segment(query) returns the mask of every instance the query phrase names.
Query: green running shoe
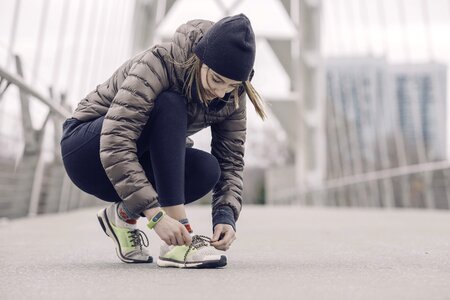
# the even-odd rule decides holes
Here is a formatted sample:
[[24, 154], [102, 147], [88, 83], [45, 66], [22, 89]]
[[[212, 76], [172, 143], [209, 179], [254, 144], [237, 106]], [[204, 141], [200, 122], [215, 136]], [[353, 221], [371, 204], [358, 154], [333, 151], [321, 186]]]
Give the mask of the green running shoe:
[[110, 237], [116, 243], [116, 253], [120, 260], [126, 263], [149, 263], [153, 262], [153, 259], [144, 247], [148, 247], [149, 244], [148, 239], [144, 232], [138, 229], [136, 224], [131, 224], [126, 222], [119, 218], [117, 210], [119, 203], [115, 203], [110, 206], [99, 211], [97, 214], [98, 219], [101, 226], [106, 235]]
[[169, 246], [164, 243], [161, 247], [160, 255], [157, 261], [157, 265], [160, 267], [196, 268], [217, 268], [226, 266], [227, 262], [227, 257], [224, 255], [217, 254], [215, 248], [210, 245], [210, 238], [200, 235], [194, 235], [192, 238], [192, 242], [190, 246]]

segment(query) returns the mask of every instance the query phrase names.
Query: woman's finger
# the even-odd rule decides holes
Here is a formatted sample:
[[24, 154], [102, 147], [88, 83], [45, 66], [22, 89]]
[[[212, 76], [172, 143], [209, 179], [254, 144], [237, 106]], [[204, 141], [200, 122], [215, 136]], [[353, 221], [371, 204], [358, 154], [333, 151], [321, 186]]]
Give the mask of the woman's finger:
[[177, 245], [177, 240], [175, 235], [171, 236], [170, 237], [170, 242], [171, 244], [169, 245]]
[[227, 245], [227, 248], [230, 248], [232, 244], [236, 239], [236, 238], [235, 234], [230, 240]]
[[229, 243], [232, 238], [234, 234], [234, 232], [230, 230], [226, 230], [228, 231], [225, 231], [222, 239], [218, 241], [211, 243], [214, 247], [219, 248], [223, 248]]
[[177, 245], [183, 245], [185, 244], [183, 236], [181, 232], [180, 232], [176, 234], [176, 237]]
[[214, 233], [212, 238], [211, 241], [214, 242], [218, 241], [222, 232], [223, 228], [220, 224], [218, 225], [216, 225], [214, 229]]
[[235, 236], [235, 232], [234, 231], [230, 229], [231, 230], [227, 230], [225, 233], [224, 239], [226, 239], [228, 241], [232, 241], [232, 240], [234, 237]]
[[211, 245], [218, 249], [219, 249], [225, 246], [226, 244], [226, 240], [225, 242], [222, 238], [222, 240], [214, 242], [211, 243]]
[[192, 242], [192, 238], [188, 231], [186, 230], [187, 231], [183, 232], [183, 237], [185, 246], [186, 245], [190, 245]]

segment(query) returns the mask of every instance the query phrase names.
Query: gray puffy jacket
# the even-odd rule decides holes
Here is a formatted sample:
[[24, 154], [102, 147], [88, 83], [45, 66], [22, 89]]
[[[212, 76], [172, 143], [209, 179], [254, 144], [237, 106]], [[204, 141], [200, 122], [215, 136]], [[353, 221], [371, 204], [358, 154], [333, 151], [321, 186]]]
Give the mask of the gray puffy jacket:
[[[99, 85], [79, 103], [72, 117], [85, 122], [105, 115], [100, 141], [100, 158], [107, 175], [121, 199], [145, 208], [158, 206], [157, 193], [147, 178], [136, 154], [136, 142], [154, 106], [154, 101], [161, 92], [167, 90], [181, 93], [184, 81], [185, 70], [172, 62], [185, 62], [192, 53], [193, 48], [203, 35], [214, 23], [203, 20], [192, 20], [179, 27], [170, 42], [156, 45], [125, 62], [107, 81]], [[187, 99], [188, 121], [187, 137], [210, 125], [212, 135], [211, 152], [218, 160], [221, 170], [221, 176], [213, 191], [213, 209], [214, 223], [220, 223], [221, 214], [230, 214], [237, 220], [242, 207], [243, 167], [244, 146], [246, 135], [246, 95], [241, 91], [238, 110], [236, 109], [231, 94], [224, 97], [227, 101], [219, 111], [213, 111], [206, 107], [197, 99]]]

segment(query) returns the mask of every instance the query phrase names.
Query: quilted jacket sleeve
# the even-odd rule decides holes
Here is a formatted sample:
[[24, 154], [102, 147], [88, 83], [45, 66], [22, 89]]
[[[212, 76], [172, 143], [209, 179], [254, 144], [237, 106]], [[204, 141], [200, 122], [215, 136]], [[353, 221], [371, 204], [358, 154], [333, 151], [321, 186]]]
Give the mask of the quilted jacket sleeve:
[[219, 181], [213, 189], [212, 216], [213, 214], [213, 227], [218, 224], [231, 224], [235, 229], [235, 222], [238, 218], [242, 207], [242, 199], [243, 179], [244, 159], [246, 132], [246, 97], [244, 93], [239, 100], [240, 107], [225, 120], [211, 126], [212, 137], [211, 148], [211, 152], [218, 160], [221, 171], [221, 175]]
[[163, 58], [163, 54], [168, 51], [163, 47], [155, 46], [147, 51], [142, 57], [133, 64], [113, 100], [105, 116], [100, 139], [100, 158], [107, 175], [121, 199], [127, 202], [127, 206], [134, 211], [142, 210], [158, 206], [157, 193], [148, 180], [143, 169], [138, 160], [136, 142], [142, 131], [154, 106], [154, 100], [160, 93], [169, 87], [168, 73]]

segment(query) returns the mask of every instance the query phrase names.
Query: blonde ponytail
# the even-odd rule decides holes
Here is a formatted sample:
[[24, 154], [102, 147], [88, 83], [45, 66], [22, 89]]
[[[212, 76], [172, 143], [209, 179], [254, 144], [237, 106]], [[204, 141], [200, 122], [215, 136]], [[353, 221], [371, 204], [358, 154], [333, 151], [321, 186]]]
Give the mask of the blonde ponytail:
[[253, 105], [257, 113], [263, 121], [264, 120], [268, 117], [267, 116], [264, 106], [264, 103], [261, 97], [258, 92], [257, 92], [249, 80], [242, 83], [244, 84], [245, 91]]

